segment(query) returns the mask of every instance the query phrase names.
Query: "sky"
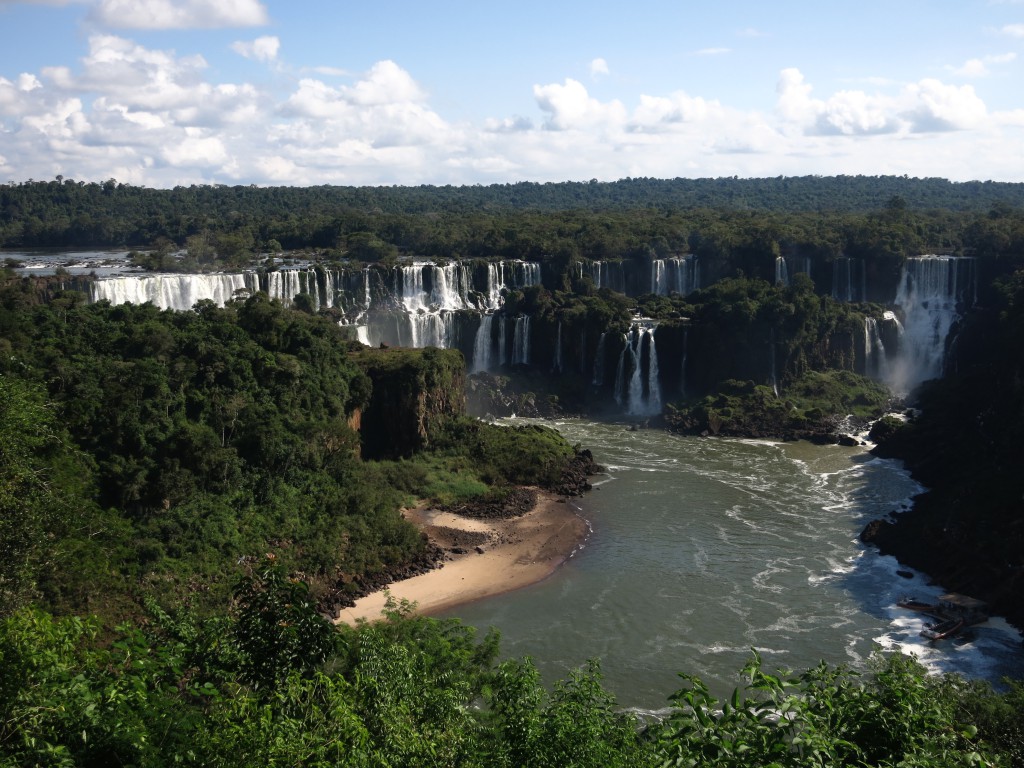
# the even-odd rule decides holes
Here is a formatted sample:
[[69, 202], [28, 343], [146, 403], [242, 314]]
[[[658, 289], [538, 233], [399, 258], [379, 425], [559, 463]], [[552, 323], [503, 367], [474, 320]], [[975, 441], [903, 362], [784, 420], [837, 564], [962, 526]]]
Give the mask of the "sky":
[[759, 177], [858, 174], [1024, 182], [1024, 0], [799, 0], [757, 1], [454, 0], [434, 3], [382, 0], [0, 0], [0, 183], [63, 178], [158, 187], [195, 184], [354, 185], [479, 184], [652, 177]]

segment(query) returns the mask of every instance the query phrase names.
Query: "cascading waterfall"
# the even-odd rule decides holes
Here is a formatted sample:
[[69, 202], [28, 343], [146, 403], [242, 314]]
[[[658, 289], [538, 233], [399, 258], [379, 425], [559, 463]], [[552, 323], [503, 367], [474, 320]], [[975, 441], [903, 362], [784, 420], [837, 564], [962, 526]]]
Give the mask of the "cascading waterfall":
[[133, 303], [142, 304], [149, 302], [160, 309], [183, 311], [191, 310], [197, 301], [208, 300], [222, 306], [241, 293], [253, 294], [260, 289], [256, 272], [229, 274], [195, 274], [139, 276], [122, 276], [96, 280], [91, 285], [90, 297], [92, 302], [106, 300], [113, 304]]
[[303, 293], [311, 298], [314, 311], [335, 306], [340, 276], [336, 271], [324, 269], [320, 270], [306, 269], [286, 269], [267, 273], [265, 280], [266, 285], [265, 289], [269, 297], [280, 301], [286, 306], [290, 306], [298, 294]]
[[865, 376], [886, 382], [890, 379], [888, 363], [886, 350], [879, 329], [877, 319], [873, 317], [865, 317], [864, 330]]
[[655, 415], [661, 412], [661, 398], [656, 348], [654, 340], [654, 329], [633, 325], [624, 339], [624, 346], [618, 361], [614, 394], [616, 403], [621, 407], [625, 407], [627, 414], [634, 416]]
[[633, 329], [629, 334], [623, 336], [624, 346], [617, 363], [614, 389], [613, 396], [616, 403], [620, 408], [626, 403], [626, 361], [627, 355], [635, 356], [631, 344], [630, 335]]
[[930, 255], [906, 259], [904, 264], [895, 302], [903, 317], [903, 329], [898, 357], [891, 374], [891, 386], [898, 391], [906, 393], [922, 382], [942, 375], [947, 342], [951, 328], [959, 316], [960, 307], [972, 304], [976, 296], [975, 259]]
[[855, 302], [867, 301], [866, 276], [863, 261], [846, 257], [837, 257], [833, 265], [833, 276], [832, 297], [838, 301]]
[[659, 414], [661, 410], [660, 374], [655, 341], [655, 332], [653, 328], [646, 333], [647, 343], [648, 372], [646, 382], [646, 413], [653, 414]]
[[787, 264], [785, 258], [781, 256], [777, 256], [775, 259], [775, 284], [789, 287], [790, 283]]
[[658, 295], [668, 295], [675, 293], [686, 295], [700, 288], [699, 273], [699, 263], [696, 257], [692, 255], [687, 256], [653, 260], [651, 264], [651, 286], [650, 291]]
[[503, 366], [508, 364], [509, 360], [507, 353], [507, 322], [505, 314], [499, 317], [499, 365]]
[[502, 306], [502, 291], [509, 288], [523, 288], [541, 284], [540, 263], [520, 261], [509, 261], [489, 262], [487, 268], [487, 284], [483, 292], [487, 309], [496, 310]]
[[770, 360], [770, 378], [772, 389], [777, 398], [779, 394], [776, 371], [776, 359], [775, 336], [774, 326], [770, 332], [770, 342], [768, 351]]
[[482, 372], [490, 370], [491, 362], [493, 314], [483, 314], [474, 340], [473, 361], [472, 372]]
[[513, 335], [513, 348], [512, 365], [528, 365], [530, 361], [530, 315], [520, 315], [515, 318], [515, 323]]

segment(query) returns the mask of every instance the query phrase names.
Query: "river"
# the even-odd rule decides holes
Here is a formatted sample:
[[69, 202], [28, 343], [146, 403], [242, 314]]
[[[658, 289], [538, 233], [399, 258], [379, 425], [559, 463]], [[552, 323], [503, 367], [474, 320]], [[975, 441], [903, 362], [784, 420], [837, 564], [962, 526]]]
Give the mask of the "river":
[[608, 473], [592, 478], [596, 489], [574, 503], [593, 528], [587, 542], [550, 579], [528, 588], [454, 609], [448, 613], [478, 627], [495, 626], [502, 632], [502, 652], [509, 657], [531, 656], [548, 680], [558, 679], [590, 657], [599, 657], [606, 684], [622, 705], [645, 711], [661, 709], [678, 685], [677, 673], [696, 674], [719, 696], [731, 691], [752, 648], [759, 650], [767, 667], [803, 670], [822, 660], [863, 668], [875, 647], [914, 652], [929, 669], [991, 679], [1024, 676], [1020, 634], [996, 617], [954, 639], [931, 644], [919, 637], [923, 617], [896, 607], [899, 596], [934, 597], [942, 592], [919, 573], [905, 579], [896, 561], [860, 544], [858, 534], [868, 521], [906, 508], [920, 488], [897, 462], [875, 458], [861, 448], [761, 441], [680, 437], [656, 430], [631, 431], [625, 424], [564, 420], [554, 424], [570, 442], [588, 446]]

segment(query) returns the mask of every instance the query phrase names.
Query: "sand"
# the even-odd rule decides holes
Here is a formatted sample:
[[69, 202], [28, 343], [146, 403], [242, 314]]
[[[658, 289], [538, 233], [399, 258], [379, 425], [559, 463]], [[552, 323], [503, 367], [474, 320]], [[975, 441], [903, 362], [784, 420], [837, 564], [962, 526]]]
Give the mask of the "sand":
[[431, 509], [409, 510], [405, 515], [442, 548], [462, 547], [466, 554], [451, 554], [441, 568], [398, 582], [358, 600], [354, 607], [342, 609], [336, 621], [352, 625], [360, 619], [372, 620], [380, 618], [388, 593], [396, 600], [406, 599], [417, 603], [417, 613], [429, 614], [458, 605], [517, 589], [543, 580], [556, 570], [584, 542], [589, 530], [586, 521], [577, 514], [571, 501], [538, 491], [538, 502], [531, 511], [517, 518], [505, 519], [473, 519]]

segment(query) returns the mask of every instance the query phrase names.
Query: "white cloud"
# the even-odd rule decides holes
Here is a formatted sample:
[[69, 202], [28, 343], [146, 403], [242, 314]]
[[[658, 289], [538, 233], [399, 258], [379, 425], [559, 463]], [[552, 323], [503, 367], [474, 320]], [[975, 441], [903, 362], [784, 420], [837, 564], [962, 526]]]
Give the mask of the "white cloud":
[[986, 107], [970, 85], [957, 86], [947, 85], [935, 79], [925, 79], [907, 86], [895, 97], [858, 91], [840, 91], [823, 100], [811, 97], [812, 86], [805, 83], [802, 73], [795, 68], [781, 71], [777, 90], [778, 96], [777, 109], [790, 130], [809, 135], [837, 134], [851, 136], [887, 133], [934, 132], [968, 129], [978, 126], [986, 117]]
[[433, 107], [430, 96], [411, 74], [393, 61], [381, 61], [357, 77], [331, 69], [331, 80], [308, 76], [282, 90], [280, 83], [214, 82], [204, 59], [146, 47], [113, 34], [90, 37], [87, 54], [72, 67], [53, 67], [0, 80], [0, 165], [4, 178], [106, 178], [157, 186], [210, 182], [274, 184], [374, 184], [462, 183], [636, 177], [888, 173], [969, 178], [1024, 178], [1024, 109], [991, 112], [970, 85], [951, 85], [933, 78], [902, 86], [885, 82], [817, 94], [798, 68], [780, 72], [775, 109], [767, 113], [736, 108], [704, 95], [683, 92], [645, 93], [629, 103], [595, 98], [575, 79], [533, 86], [534, 108], [521, 115], [499, 116], [476, 123], [449, 122]]
[[998, 31], [1005, 35], [1016, 38], [1024, 38], [1024, 24], [1020, 23], [1005, 25]]
[[530, 119], [520, 116], [516, 116], [499, 120], [491, 118], [484, 121], [484, 130], [491, 132], [518, 132], [531, 130], [535, 127]]
[[984, 102], [977, 96], [971, 85], [958, 86], [946, 85], [935, 79], [926, 79], [905, 88], [904, 95], [909, 104], [905, 114], [912, 122], [912, 129], [918, 131], [936, 131], [968, 129], [978, 126], [985, 119], [987, 112]]
[[228, 153], [221, 139], [214, 137], [187, 136], [174, 146], [167, 147], [162, 154], [165, 160], [171, 165], [181, 167], [217, 167], [223, 165], [228, 159]]
[[231, 44], [232, 50], [246, 58], [267, 62], [277, 59], [280, 46], [280, 39], [275, 36], [262, 36], [251, 41], [237, 41]]
[[710, 102], [700, 97], [691, 97], [681, 91], [666, 97], [660, 97], [645, 95], [640, 95], [640, 103], [634, 111], [630, 123], [632, 129], [643, 131], [651, 131], [664, 130], [674, 124], [700, 122], [713, 118], [723, 118], [726, 112], [717, 101]]
[[989, 66], [1010, 63], [1016, 59], [1016, 53], [1011, 52], [1009, 53], [994, 55], [989, 55], [982, 58], [971, 58], [962, 65], [958, 67], [947, 66], [947, 70], [960, 77], [971, 78], [988, 76], [991, 72]]
[[267, 25], [269, 19], [265, 6], [257, 0], [99, 0], [92, 13], [93, 20], [107, 26], [117, 28], [154, 29], [196, 29], [257, 26]]
[[541, 110], [549, 115], [544, 127], [554, 130], [560, 130], [612, 124], [624, 124], [626, 117], [626, 110], [618, 100], [604, 103], [590, 97], [584, 85], [568, 77], [563, 84], [534, 85], [533, 90], [535, 98]]
[[594, 58], [590, 64], [590, 73], [592, 77], [605, 76], [611, 74], [606, 60], [602, 58]]

